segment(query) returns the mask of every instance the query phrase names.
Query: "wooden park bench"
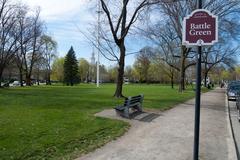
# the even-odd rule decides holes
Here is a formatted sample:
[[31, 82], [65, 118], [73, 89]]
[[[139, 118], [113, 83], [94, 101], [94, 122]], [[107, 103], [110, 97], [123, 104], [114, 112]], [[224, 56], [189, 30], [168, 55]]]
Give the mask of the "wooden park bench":
[[[143, 94], [139, 95], [131, 97], [125, 98], [124, 104], [123, 105], [119, 105], [115, 107], [116, 113], [120, 115], [121, 116], [128, 118], [130, 118], [130, 114], [137, 112], [142, 112], [142, 106], [143, 106], [142, 104], [144, 96], [142, 95]], [[131, 112], [132, 111], [134, 112]]]

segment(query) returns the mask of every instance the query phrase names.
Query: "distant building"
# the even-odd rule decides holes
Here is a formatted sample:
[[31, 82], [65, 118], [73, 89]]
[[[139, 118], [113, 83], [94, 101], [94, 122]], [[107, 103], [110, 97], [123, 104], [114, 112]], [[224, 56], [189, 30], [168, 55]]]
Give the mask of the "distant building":
[[94, 50], [93, 49], [91, 60], [91, 65], [95, 65], [96, 63]]
[[95, 84], [96, 78], [96, 61], [95, 57], [94, 48], [90, 59], [90, 69], [89, 67], [90, 71], [89, 69], [90, 74], [88, 75], [90, 75], [89, 80], [90, 82], [94, 82]]

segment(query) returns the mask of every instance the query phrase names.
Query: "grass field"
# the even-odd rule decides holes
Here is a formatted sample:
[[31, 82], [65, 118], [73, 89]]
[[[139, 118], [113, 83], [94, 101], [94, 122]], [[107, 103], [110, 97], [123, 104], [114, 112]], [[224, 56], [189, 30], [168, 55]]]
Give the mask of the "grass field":
[[[122, 100], [116, 99], [112, 97], [115, 87], [114, 85], [103, 85], [98, 89], [93, 85], [82, 85], [72, 87], [62, 86], [50, 86], [31, 87], [4, 89], [0, 89], [0, 160], [20, 159], [24, 160], [33, 159], [31, 160], [41, 159], [72, 159], [84, 153], [91, 151], [121, 135], [126, 131], [129, 125], [124, 122], [94, 117], [95, 113], [107, 108], [111, 108], [117, 104], [122, 103]], [[171, 90], [169, 86], [151, 85], [127, 85], [123, 87], [125, 96], [136, 95], [143, 92], [144, 96], [144, 108], [159, 109], [167, 109], [176, 104], [191, 98], [194, 96], [194, 92], [190, 89], [183, 93], [178, 93], [176, 88]]]

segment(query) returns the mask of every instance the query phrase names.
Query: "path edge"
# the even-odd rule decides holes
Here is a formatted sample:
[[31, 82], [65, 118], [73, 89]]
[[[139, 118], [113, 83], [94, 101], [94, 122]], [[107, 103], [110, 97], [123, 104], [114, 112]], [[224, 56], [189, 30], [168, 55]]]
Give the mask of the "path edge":
[[237, 152], [235, 137], [233, 131], [232, 123], [231, 119], [229, 104], [228, 99], [225, 93], [225, 107], [227, 115], [226, 117], [228, 130], [230, 136], [231, 137], [227, 138], [228, 152], [228, 160], [237, 160], [237, 159], [239, 160], [239, 154], [238, 156]]

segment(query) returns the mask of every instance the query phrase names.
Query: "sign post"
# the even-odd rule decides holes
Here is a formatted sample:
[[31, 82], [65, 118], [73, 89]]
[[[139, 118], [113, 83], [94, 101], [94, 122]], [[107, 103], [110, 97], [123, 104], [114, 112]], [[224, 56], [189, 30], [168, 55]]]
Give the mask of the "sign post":
[[194, 160], [198, 160], [199, 154], [199, 142], [200, 120], [200, 111], [201, 89], [201, 62], [202, 50], [202, 46], [207, 45], [212, 45], [218, 41], [218, 18], [205, 9], [201, 9], [202, 7], [202, 0], [198, 0], [198, 9], [194, 11], [188, 16], [184, 18], [183, 23], [183, 45], [190, 46], [197, 46], [197, 71], [195, 101], [195, 116], [194, 137], [194, 143], [193, 158]]

